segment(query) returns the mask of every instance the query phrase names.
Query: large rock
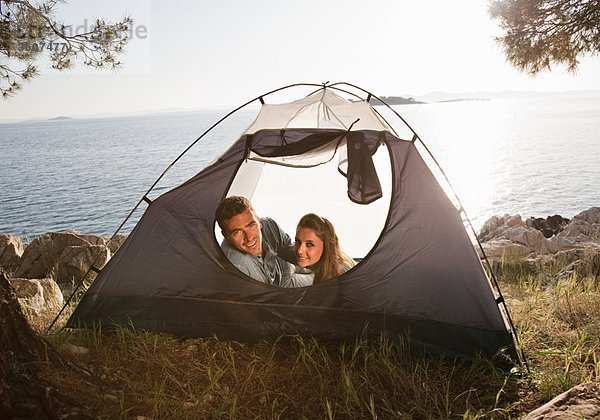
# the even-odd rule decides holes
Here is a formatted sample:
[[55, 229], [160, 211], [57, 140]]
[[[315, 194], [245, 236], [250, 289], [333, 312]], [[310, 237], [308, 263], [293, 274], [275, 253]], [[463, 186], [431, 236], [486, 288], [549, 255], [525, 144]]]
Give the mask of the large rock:
[[557, 250], [554, 247], [544, 236], [542, 232], [534, 228], [523, 226], [517, 226], [506, 229], [502, 235], [511, 241], [511, 242], [525, 246], [530, 252], [535, 252], [539, 254], [554, 252]]
[[106, 239], [90, 235], [81, 235], [75, 232], [54, 232], [45, 234], [36, 238], [28, 245], [23, 253], [20, 265], [14, 276], [25, 278], [39, 278], [54, 277], [58, 283], [65, 283], [82, 278], [95, 261], [95, 268], [102, 268], [110, 256], [110, 251], [105, 247]]
[[100, 236], [92, 235], [80, 234], [76, 234], [81, 238], [88, 242], [92, 245], [106, 245], [109, 250], [111, 255], [114, 254], [123, 243], [127, 237], [126, 235], [115, 235], [113, 239]]
[[110, 250], [104, 245], [92, 245], [88, 246], [68, 246], [64, 248], [58, 258], [56, 274], [57, 281], [62, 284], [68, 282], [76, 282], [83, 278], [88, 271], [90, 267], [95, 261], [96, 268], [102, 268], [110, 258]]
[[89, 242], [86, 241], [73, 232], [65, 232], [63, 233], [47, 233], [36, 238], [27, 246], [23, 254], [20, 267], [15, 274], [15, 277], [32, 278], [42, 278], [49, 277], [55, 274], [59, 256], [63, 249], [68, 246], [90, 246]]
[[492, 239], [500, 237], [506, 229], [518, 226], [526, 226], [520, 215], [510, 215], [506, 214], [503, 216], [493, 216], [487, 221], [483, 225], [478, 236], [482, 242], [486, 242]]
[[566, 225], [562, 231], [550, 240], [556, 248], [561, 249], [580, 247], [596, 247], [600, 248], [600, 207], [593, 207], [580, 213], [574, 217], [568, 225]]
[[598, 383], [588, 383], [578, 385], [559, 395], [546, 404], [533, 411], [523, 418], [524, 420], [551, 419], [574, 419], [596, 419], [600, 418], [600, 387]]
[[120, 235], [116, 235], [112, 238], [102, 238], [105, 240], [111, 254], [113, 256], [116, 252], [121, 246], [127, 238], [127, 236], [126, 235], [122, 235], [118, 234]]
[[478, 236], [487, 255], [491, 257], [501, 257], [506, 254], [528, 254], [533, 252], [540, 253], [555, 252], [555, 246], [545, 238], [542, 232], [526, 224], [519, 215], [512, 216], [506, 215], [500, 217], [494, 216], [487, 221], [482, 228]]
[[63, 296], [57, 284], [51, 278], [36, 279], [12, 278], [8, 280], [14, 289], [21, 304], [26, 308], [30, 315], [37, 317], [54, 317], [63, 306]]
[[0, 268], [2, 268], [9, 273], [11, 273], [17, 269], [20, 263], [21, 258], [24, 251], [24, 247], [19, 237], [17, 236], [12, 236], [4, 234], [0, 234]]
[[578, 259], [573, 260], [560, 271], [557, 276], [557, 279], [561, 279], [568, 278], [574, 275], [581, 277], [587, 277], [600, 278], [600, 248], [589, 248], [580, 250]]
[[565, 226], [569, 223], [569, 219], [563, 217], [559, 215], [554, 215], [546, 218], [536, 218], [532, 217], [526, 220], [526, 225], [534, 228], [542, 232], [545, 238], [550, 238], [563, 230]]

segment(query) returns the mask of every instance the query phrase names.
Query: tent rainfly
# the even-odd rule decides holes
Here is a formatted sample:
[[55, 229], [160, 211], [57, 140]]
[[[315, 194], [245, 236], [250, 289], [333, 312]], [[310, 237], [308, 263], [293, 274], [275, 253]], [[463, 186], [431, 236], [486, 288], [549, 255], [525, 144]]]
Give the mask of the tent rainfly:
[[[488, 278], [463, 223], [463, 210], [454, 205], [426, 163], [415, 143], [422, 141], [392, 107], [387, 107], [413, 134], [410, 140], [401, 139], [379, 111], [369, 104], [372, 94], [348, 83], [290, 85], [255, 98], [228, 115], [257, 100], [262, 104], [256, 120], [224, 154], [189, 180], [152, 201], [144, 197], [149, 206], [120, 249], [100, 271], [67, 323], [67, 327], [124, 325], [188, 336], [216, 336], [227, 339], [254, 340], [289, 334], [309, 335], [328, 340], [351, 340], [364, 333], [406, 338], [411, 348], [451, 355], [492, 357], [501, 352], [519, 361], [514, 328], [495, 279]], [[261, 216], [269, 216], [278, 221], [283, 206], [296, 222], [302, 214], [313, 211], [332, 219], [345, 249], [360, 263], [336, 279], [303, 288], [280, 288], [254, 280], [237, 270], [223, 254], [214, 216], [218, 203], [229, 195], [243, 195], [251, 199]], [[265, 104], [265, 96], [297, 86], [311, 87], [313, 92], [299, 100], [281, 104]], [[295, 190], [313, 172], [325, 204], [310, 193]], [[284, 186], [275, 186], [274, 180], [283, 180]]]

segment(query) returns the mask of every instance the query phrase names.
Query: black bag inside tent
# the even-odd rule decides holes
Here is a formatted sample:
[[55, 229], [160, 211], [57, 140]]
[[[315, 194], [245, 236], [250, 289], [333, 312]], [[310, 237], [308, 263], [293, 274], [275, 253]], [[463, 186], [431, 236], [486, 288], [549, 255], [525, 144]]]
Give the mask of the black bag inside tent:
[[[467, 233], [459, 213], [422, 158], [413, 141], [402, 140], [367, 101], [349, 101], [338, 95], [340, 88], [326, 85], [300, 100], [283, 104], [263, 104], [255, 121], [221, 157], [185, 183], [155, 199], [116, 254], [100, 272], [68, 321], [69, 328], [100, 323], [104, 326], [122, 325], [189, 336], [213, 336], [244, 341], [297, 333], [332, 340], [351, 340], [364, 333], [407, 337], [412, 348], [454, 355], [494, 355], [503, 348], [516, 357], [514, 335]], [[252, 200], [267, 167], [296, 171], [335, 161], [330, 177], [344, 180], [335, 202], [361, 209], [359, 224], [375, 232], [374, 240], [358, 265], [338, 278], [312, 286], [300, 288], [281, 288], [256, 281], [239, 272], [224, 256], [215, 233], [215, 208], [227, 195], [244, 195]], [[384, 211], [380, 221], [371, 225], [367, 210], [376, 204]]]

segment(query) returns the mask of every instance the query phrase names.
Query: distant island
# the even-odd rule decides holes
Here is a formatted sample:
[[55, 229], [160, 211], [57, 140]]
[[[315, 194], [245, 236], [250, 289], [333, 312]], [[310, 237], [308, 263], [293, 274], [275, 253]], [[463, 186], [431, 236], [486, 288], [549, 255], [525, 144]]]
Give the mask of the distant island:
[[[407, 97], [409, 98], [398, 96], [380, 96], [379, 99], [372, 96], [368, 102], [373, 106], [379, 106], [384, 105], [383, 101], [389, 105], [394, 105], [417, 104], [426, 104], [427, 102], [418, 101], [412, 97]], [[359, 100], [354, 99], [350, 99], [351, 102], [359, 102]]]
[[56, 116], [58, 117], [50, 118], [49, 121], [60, 120], [69, 120], [73, 119], [73, 118], [65, 116]]
[[383, 101], [389, 105], [394, 105], [417, 104], [424, 104], [427, 102], [418, 101], [414, 99], [416, 98], [410, 97], [407, 98], [399, 96], [380, 96], [381, 100], [376, 98], [372, 98], [370, 102], [372, 106], [378, 106], [383, 105]]
[[466, 101], [489, 101], [492, 99], [483, 97], [481, 98], [458, 98], [454, 99], [442, 100], [438, 101], [438, 103], [457, 102]]

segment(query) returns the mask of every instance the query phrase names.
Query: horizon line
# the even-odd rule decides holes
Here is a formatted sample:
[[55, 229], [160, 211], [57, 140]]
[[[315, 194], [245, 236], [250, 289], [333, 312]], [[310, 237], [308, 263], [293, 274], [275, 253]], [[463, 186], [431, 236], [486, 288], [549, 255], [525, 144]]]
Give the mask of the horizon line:
[[[80, 114], [26, 117], [22, 119], [16, 118], [0, 119], [0, 124], [32, 123], [33, 122], [46, 122], [56, 120], [85, 119], [92, 118], [104, 118], [138, 116], [145, 116], [161, 114], [167, 114], [216, 110], [225, 110], [236, 107], [231, 105], [224, 105], [208, 106], [207, 105], [194, 107], [173, 107], [150, 109], [142, 109], [118, 112], [113, 112], [89, 114]], [[554, 95], [578, 93], [600, 93], [600, 89], [579, 89], [543, 91], [535, 90], [517, 90], [508, 89], [499, 91], [491, 90], [466, 91], [454, 92], [438, 90], [419, 95], [406, 94], [402, 95], [377, 95], [380, 97], [401, 97], [418, 99], [433, 96], [439, 96], [446, 95], [454, 97], [441, 100], [437, 99], [427, 103], [432, 103], [445, 102], [449, 99], [453, 100], [468, 99], [473, 99], [462, 95], [517, 95], [521, 97], [525, 96], [544, 95]], [[478, 96], [474, 99], [493, 99], [495, 98], [483, 98]], [[509, 99], [508, 97], [495, 99]]]

